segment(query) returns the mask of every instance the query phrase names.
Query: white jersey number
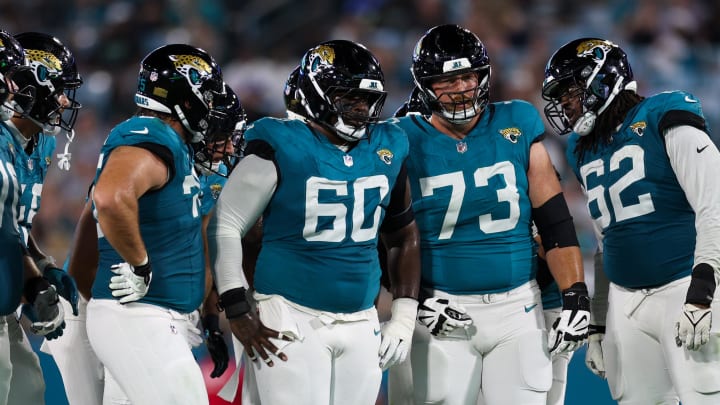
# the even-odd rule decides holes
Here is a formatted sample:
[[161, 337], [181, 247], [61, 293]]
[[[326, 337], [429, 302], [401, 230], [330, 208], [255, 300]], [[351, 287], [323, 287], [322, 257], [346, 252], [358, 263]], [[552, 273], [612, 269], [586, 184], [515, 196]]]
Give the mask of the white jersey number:
[[[320, 202], [320, 192], [331, 192], [340, 197], [348, 195], [348, 181], [336, 181], [318, 177], [312, 177], [306, 182], [305, 220], [303, 236], [309, 242], [341, 242], [347, 238], [347, 214], [352, 216], [350, 238], [356, 242], [362, 242], [370, 240], [376, 237], [378, 228], [380, 224], [381, 206], [377, 206], [372, 213], [372, 222], [368, 227], [362, 228], [366, 220], [365, 209], [365, 197], [368, 190], [379, 189], [379, 201], [383, 200], [389, 191], [389, 185], [387, 177], [382, 175], [357, 178], [353, 183], [353, 206], [349, 213], [346, 204], [337, 202], [331, 203]], [[332, 217], [332, 228], [318, 230], [319, 217]]]
[[[613, 184], [607, 188], [610, 203], [616, 222], [619, 222], [651, 213], [655, 211], [651, 195], [647, 193], [637, 196], [637, 203], [624, 205], [621, 199], [621, 193], [634, 183], [645, 178], [644, 151], [639, 145], [627, 145], [615, 152], [610, 159], [609, 172], [617, 171], [620, 167], [620, 163], [627, 158], [631, 160], [631, 169]], [[589, 209], [592, 202], [596, 202], [600, 215], [595, 220], [597, 225], [603, 230], [611, 223], [611, 217], [606, 198], [606, 188], [600, 185], [587, 189], [588, 176], [593, 175], [601, 178], [605, 173], [605, 167], [601, 158], [583, 165], [580, 169], [583, 184], [586, 189], [588, 200], [587, 204]]]
[[[497, 175], [503, 176], [506, 186], [496, 191], [498, 202], [505, 202], [509, 204], [510, 209], [508, 218], [493, 219], [491, 214], [480, 215], [478, 219], [479, 227], [484, 233], [496, 233], [511, 230], [517, 225], [520, 215], [519, 194], [516, 184], [516, 178], [513, 165], [508, 161], [503, 161], [490, 166], [476, 169], [473, 175], [474, 187], [488, 187], [489, 179]], [[444, 218], [438, 239], [443, 240], [450, 239], [454, 232], [465, 195], [466, 186], [462, 171], [419, 179], [422, 197], [427, 197], [433, 195], [436, 188], [451, 187], [450, 200]]]
[[183, 182], [183, 190], [185, 195], [192, 194], [192, 214], [193, 218], [197, 218], [199, 216], [200, 200], [200, 184], [197, 176], [193, 168], [191, 174], [185, 176]]

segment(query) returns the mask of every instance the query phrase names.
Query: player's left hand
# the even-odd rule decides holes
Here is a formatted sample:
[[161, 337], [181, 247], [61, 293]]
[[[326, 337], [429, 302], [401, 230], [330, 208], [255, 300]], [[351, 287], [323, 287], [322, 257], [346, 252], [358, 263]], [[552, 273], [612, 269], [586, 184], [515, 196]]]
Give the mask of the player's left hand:
[[72, 312], [74, 316], [78, 316], [78, 302], [79, 298], [77, 286], [74, 279], [64, 270], [51, 265], [49, 265], [44, 269], [43, 274], [44, 278], [48, 280], [56, 289], [58, 294], [68, 301], [72, 308]]
[[414, 330], [418, 304], [416, 300], [409, 298], [398, 298], [393, 300], [391, 309], [392, 315], [391, 319], [383, 325], [381, 333], [381, 342], [379, 350], [380, 363], [379, 364], [382, 370], [386, 370], [393, 365], [404, 361], [409, 351]]
[[554, 355], [565, 352], [571, 352], [577, 350], [585, 344], [587, 340], [590, 315], [590, 301], [587, 287], [584, 282], [578, 282], [562, 292], [563, 305], [561, 314], [554, 322], [548, 336], [548, 348], [551, 355]]
[[[136, 268], [128, 263], [124, 262], [118, 264], [112, 265], [110, 269], [116, 276], [111, 277], [109, 287], [112, 291], [113, 297], [120, 297], [119, 302], [122, 304], [139, 300], [145, 296], [149, 288], [152, 277], [152, 271], [147, 268], [147, 274], [136, 274]], [[149, 262], [145, 266], [150, 267]]]
[[223, 332], [220, 330], [218, 316], [214, 314], [209, 314], [203, 317], [202, 323], [204, 327], [205, 342], [209, 353], [214, 364], [214, 368], [209, 376], [212, 378], [218, 378], [226, 371], [229, 361], [228, 347], [223, 337]]
[[63, 308], [59, 301], [58, 295], [53, 285], [48, 285], [46, 289], [40, 291], [34, 299], [32, 305], [23, 305], [23, 313], [31, 323], [30, 327], [33, 333], [44, 336], [48, 341], [62, 336], [65, 325]]
[[697, 351], [705, 344], [709, 341], [710, 332], [712, 324], [712, 313], [710, 307], [704, 308], [686, 302], [683, 307], [683, 312], [679, 320], [676, 324], [676, 343], [678, 347], [684, 346], [689, 350]]

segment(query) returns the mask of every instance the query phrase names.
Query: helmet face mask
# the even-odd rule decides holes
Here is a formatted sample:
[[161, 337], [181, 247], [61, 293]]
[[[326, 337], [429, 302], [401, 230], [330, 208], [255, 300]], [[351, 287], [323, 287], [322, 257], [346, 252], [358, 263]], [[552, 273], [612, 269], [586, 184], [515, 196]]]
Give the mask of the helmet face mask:
[[27, 32], [14, 36], [25, 49], [25, 55], [30, 69], [17, 76], [17, 82], [23, 87], [33, 86], [36, 90], [35, 102], [27, 116], [42, 128], [45, 133], [51, 135], [57, 134], [61, 129], [69, 133], [73, 130], [79, 110], [82, 106], [76, 99], [76, 92], [83, 82], [77, 70], [75, 59], [71, 51], [58, 39], [48, 34], [33, 32]]
[[143, 58], [138, 76], [138, 86], [134, 101], [139, 107], [171, 115], [178, 119], [190, 134], [194, 143], [202, 141], [208, 128], [208, 114], [216, 98], [223, 97], [225, 89], [220, 70], [217, 64], [211, 56], [201, 49], [183, 44], [171, 44], [156, 49]]
[[384, 89], [384, 77], [377, 59], [362, 45], [347, 40], [336, 40], [323, 43], [307, 51], [302, 60], [298, 76], [297, 94], [309, 120], [317, 123], [342, 139], [349, 142], [355, 142], [368, 136], [368, 131], [379, 119], [387, 95]]
[[[414, 50], [411, 71], [416, 86], [419, 90], [418, 97], [426, 106], [427, 110], [434, 112], [451, 122], [457, 124], [467, 123], [483, 111], [489, 102], [489, 88], [491, 73], [490, 61], [485, 47], [476, 35], [466, 29], [456, 25], [450, 24], [432, 27], [417, 43]], [[476, 73], [476, 87], [453, 92], [433, 90], [433, 84], [462, 77], [469, 73]]]
[[[633, 79], [633, 74], [624, 51], [611, 41], [595, 38], [582, 38], [570, 42], [559, 49], [550, 59], [545, 69], [545, 77], [542, 90], [542, 97], [548, 102], [544, 109], [546, 117], [555, 130], [562, 135], [573, 131], [583, 136], [592, 132], [597, 117], [603, 113], [619, 93], [623, 90], [635, 91], [636, 85]], [[570, 118], [565, 110], [570, 106], [573, 99], [579, 100], [582, 110], [579, 114], [572, 111]]]
[[[226, 84], [224, 84], [224, 96], [216, 97], [207, 117], [208, 125], [203, 142], [193, 144], [196, 167], [205, 175], [213, 173], [226, 177], [239, 159], [242, 152], [247, 119], [246, 113], [234, 91]], [[228, 168], [228, 174], [223, 173], [218, 170], [221, 162]]]

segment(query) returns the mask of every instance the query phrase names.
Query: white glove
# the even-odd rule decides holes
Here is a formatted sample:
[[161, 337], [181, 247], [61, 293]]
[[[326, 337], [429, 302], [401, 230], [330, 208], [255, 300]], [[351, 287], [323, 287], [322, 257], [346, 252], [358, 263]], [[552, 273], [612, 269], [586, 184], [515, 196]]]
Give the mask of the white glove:
[[563, 308], [560, 315], [553, 324], [548, 336], [548, 348], [552, 356], [564, 352], [571, 352], [576, 350], [583, 346], [587, 341], [590, 316], [590, 301], [585, 283], [578, 282], [563, 292]]
[[467, 314], [465, 308], [457, 302], [443, 298], [431, 297], [424, 300], [418, 309], [418, 321], [429, 329], [431, 334], [437, 336], [447, 336], [454, 330], [458, 328], [467, 329], [473, 322], [472, 318]]
[[[603, 352], [601, 344], [604, 338], [604, 333], [600, 332], [591, 333], [588, 339], [588, 346], [585, 358], [585, 363], [589, 370], [601, 378], [605, 378], [605, 369], [603, 356]], [[594, 325], [590, 325], [592, 330]]]
[[686, 303], [683, 307], [683, 313], [680, 318], [679, 322], [676, 323], [676, 343], [679, 348], [684, 344], [688, 350], [699, 350], [701, 346], [708, 342], [712, 323], [712, 313], [710, 308], [700, 308], [693, 304]]
[[149, 262], [142, 267], [148, 266], [147, 274], [137, 275], [135, 267], [125, 262], [111, 266], [111, 271], [118, 275], [112, 277], [110, 281], [109, 287], [112, 291], [113, 297], [121, 297], [118, 301], [122, 304], [139, 300], [145, 296], [149, 288], [152, 277], [152, 273], [149, 268]]
[[187, 341], [191, 348], [199, 347], [204, 341], [204, 333], [198, 328], [200, 317], [199, 312], [200, 311], [196, 310], [186, 315], [185, 331], [184, 335]]
[[382, 370], [386, 370], [394, 364], [403, 362], [409, 352], [415, 325], [415, 321], [417, 313], [418, 302], [410, 298], [399, 298], [392, 301], [391, 313], [392, 313], [391, 319], [383, 325], [382, 330], [381, 342], [379, 350], [380, 363], [379, 364]]
[[62, 331], [65, 326], [64, 317], [64, 311], [62, 305], [60, 305], [58, 295], [55, 286], [51, 285], [45, 290], [39, 292], [32, 306], [32, 315], [27, 317], [31, 320], [31, 330], [36, 334], [45, 336], [49, 339], [57, 338], [62, 335]]

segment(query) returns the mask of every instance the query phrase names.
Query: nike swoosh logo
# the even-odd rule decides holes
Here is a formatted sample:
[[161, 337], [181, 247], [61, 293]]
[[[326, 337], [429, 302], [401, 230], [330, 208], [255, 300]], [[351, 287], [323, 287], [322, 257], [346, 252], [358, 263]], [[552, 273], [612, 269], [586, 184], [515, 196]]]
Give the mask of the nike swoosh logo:
[[693, 99], [688, 96], [685, 96], [684, 100], [689, 103], [696, 103], [699, 101], [697, 100]]
[[704, 151], [709, 145], [705, 145], [704, 147], [700, 148], [696, 148], [697, 153], [700, 153]]
[[537, 304], [533, 304], [531, 305], [526, 305], [524, 308], [525, 312], [528, 313], [537, 306]]
[[129, 132], [137, 134], [142, 134], [142, 135], [150, 133], [147, 127], [144, 127], [143, 130], [130, 130]]
[[380, 334], [380, 330], [374, 329], [373, 332], [375, 336], [379, 335]]

